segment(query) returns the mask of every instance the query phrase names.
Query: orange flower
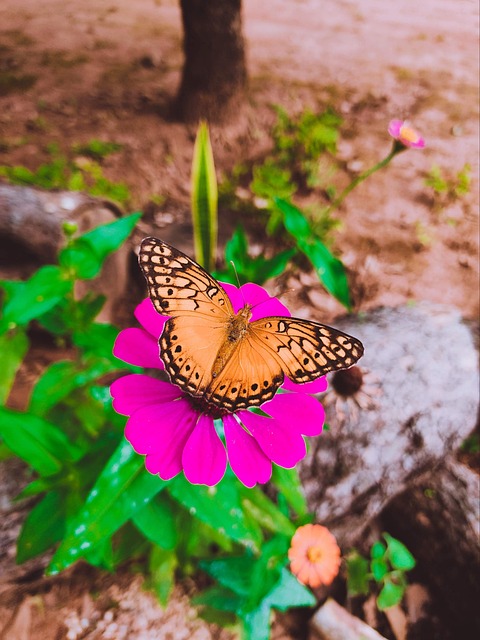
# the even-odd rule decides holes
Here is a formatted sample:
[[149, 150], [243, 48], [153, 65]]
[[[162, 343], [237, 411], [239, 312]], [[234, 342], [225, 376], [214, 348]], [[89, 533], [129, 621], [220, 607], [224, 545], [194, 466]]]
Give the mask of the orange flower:
[[290, 569], [300, 582], [314, 588], [323, 585], [329, 585], [338, 574], [341, 561], [341, 553], [334, 536], [326, 527], [316, 524], [308, 524], [298, 528], [292, 539], [288, 555], [291, 564]]

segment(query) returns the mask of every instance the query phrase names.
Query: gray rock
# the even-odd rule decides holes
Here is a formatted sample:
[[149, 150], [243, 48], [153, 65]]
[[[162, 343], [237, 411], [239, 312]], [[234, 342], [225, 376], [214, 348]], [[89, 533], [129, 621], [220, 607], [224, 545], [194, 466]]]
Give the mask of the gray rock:
[[[354, 395], [349, 401], [335, 394], [331, 385], [325, 399], [335, 401], [326, 408], [330, 430], [312, 441], [310, 452], [302, 464], [300, 471], [310, 508], [315, 512], [317, 521], [330, 527], [345, 548], [358, 542], [363, 531], [379, 513], [386, 503], [411, 484], [422, 474], [442, 464], [473, 429], [477, 420], [479, 378], [477, 356], [471, 333], [457, 310], [427, 303], [410, 306], [378, 309], [359, 318], [348, 318], [335, 325], [361, 339], [365, 347], [365, 355], [358, 365], [379, 380], [370, 390], [382, 394], [371, 399], [370, 408], [357, 408]], [[365, 407], [366, 395], [357, 394], [356, 399]], [[345, 408], [345, 419], [340, 421], [337, 410]]]

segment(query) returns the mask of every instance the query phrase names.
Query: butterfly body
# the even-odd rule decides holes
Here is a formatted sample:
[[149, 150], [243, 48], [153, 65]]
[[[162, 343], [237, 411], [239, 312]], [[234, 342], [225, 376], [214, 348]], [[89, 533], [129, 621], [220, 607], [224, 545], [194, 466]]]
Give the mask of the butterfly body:
[[259, 406], [274, 396], [286, 376], [294, 382], [301, 383], [312, 381], [330, 371], [352, 366], [363, 355], [363, 347], [357, 339], [320, 323], [282, 316], [263, 317], [252, 321], [252, 305], [246, 303], [236, 314], [228, 296], [220, 284], [191, 259], [173, 247], [156, 238], [146, 238], [142, 243], [139, 262], [147, 282], [151, 299], [158, 313], [169, 316], [159, 341], [161, 357], [171, 381], [199, 400], [215, 414], [230, 413], [253, 406]]

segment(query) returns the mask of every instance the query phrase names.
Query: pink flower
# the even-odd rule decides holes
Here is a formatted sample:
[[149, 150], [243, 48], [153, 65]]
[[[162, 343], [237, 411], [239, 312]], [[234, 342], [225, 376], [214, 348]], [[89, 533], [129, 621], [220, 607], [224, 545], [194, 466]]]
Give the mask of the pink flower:
[[[326, 379], [323, 377], [311, 383], [297, 385], [286, 379], [282, 391], [261, 406], [261, 411], [241, 410], [234, 414], [214, 415], [201, 411], [198, 401], [173, 384], [146, 374], [130, 374], [115, 381], [111, 386], [114, 408], [118, 413], [129, 416], [124, 434], [137, 453], [145, 455], [146, 470], [166, 480], [172, 478], [182, 471], [191, 483], [212, 486], [219, 482], [226, 471], [227, 459], [234, 473], [246, 487], [269, 481], [272, 471], [272, 462], [286, 468], [291, 468], [306, 455], [306, 446], [303, 436], [315, 436], [321, 433], [324, 420], [324, 409], [311, 394], [326, 390]], [[128, 328], [119, 333], [114, 348], [114, 354], [119, 358], [134, 365], [160, 371], [164, 369], [158, 342], [168, 317], [158, 314], [148, 298], [136, 307], [135, 315], [142, 328]], [[239, 288], [221, 283], [232, 302], [235, 312], [247, 302], [252, 305], [252, 320], [273, 315], [290, 315], [285, 306], [257, 285], [247, 284]], [[223, 431], [225, 446], [218, 433]]]
[[388, 131], [390, 135], [404, 147], [413, 148], [425, 148], [425, 141], [417, 131], [406, 121], [395, 119], [389, 123]]

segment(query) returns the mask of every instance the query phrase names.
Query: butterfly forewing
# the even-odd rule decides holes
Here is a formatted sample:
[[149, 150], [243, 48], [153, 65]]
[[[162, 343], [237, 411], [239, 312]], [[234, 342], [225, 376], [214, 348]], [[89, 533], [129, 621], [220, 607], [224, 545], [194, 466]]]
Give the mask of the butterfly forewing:
[[208, 274], [196, 263], [187, 256], [173, 247], [153, 237], [143, 239], [139, 254], [139, 263], [147, 282], [150, 297], [157, 311], [162, 314], [172, 315], [178, 312], [194, 312], [196, 316], [203, 315], [210, 317], [226, 318], [234, 313], [229, 299], [219, 283]]
[[211, 382], [211, 371], [218, 352], [227, 338], [225, 323], [219, 323], [215, 318], [205, 317], [198, 318], [193, 315], [179, 315], [169, 319], [160, 338], [160, 347], [163, 361], [172, 382], [176, 384], [192, 395], [197, 396], [203, 395]]
[[284, 317], [267, 317], [251, 323], [251, 329], [257, 343], [262, 343], [268, 346], [273, 357], [281, 361], [281, 368], [292, 381], [299, 383], [304, 383], [314, 380], [331, 371], [350, 367], [363, 355], [363, 346], [361, 342], [351, 336], [340, 331], [322, 324], [300, 319]]

